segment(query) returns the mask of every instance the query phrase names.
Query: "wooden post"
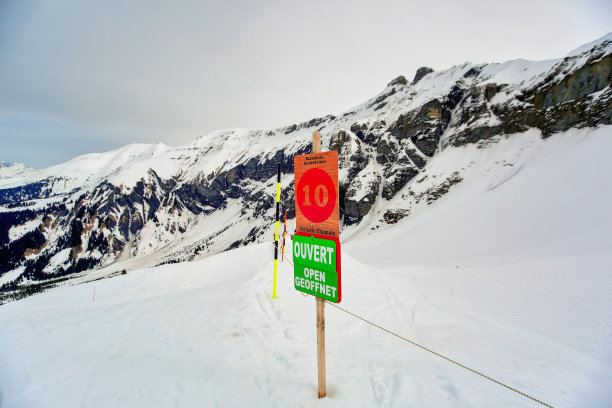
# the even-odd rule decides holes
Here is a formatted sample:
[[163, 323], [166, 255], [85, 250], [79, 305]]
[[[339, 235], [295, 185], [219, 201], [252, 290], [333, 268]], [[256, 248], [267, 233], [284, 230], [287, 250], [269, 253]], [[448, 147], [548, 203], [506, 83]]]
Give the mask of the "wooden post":
[[318, 367], [318, 397], [322, 398], [326, 397], [326, 378], [325, 355], [325, 324], [324, 307], [325, 303], [323, 299], [316, 297], [317, 331], [317, 345]]
[[[324, 309], [325, 303], [323, 299], [316, 297], [316, 316], [317, 338], [317, 350], [318, 372], [318, 397], [322, 398], [326, 397], [326, 377], [325, 354], [325, 322]], [[319, 132], [313, 132], [313, 138], [312, 153], [321, 153], [321, 136]]]
[[320, 153], [321, 151], [321, 136], [320, 132], [316, 131], [318, 132], [313, 132], [313, 140], [312, 153]]

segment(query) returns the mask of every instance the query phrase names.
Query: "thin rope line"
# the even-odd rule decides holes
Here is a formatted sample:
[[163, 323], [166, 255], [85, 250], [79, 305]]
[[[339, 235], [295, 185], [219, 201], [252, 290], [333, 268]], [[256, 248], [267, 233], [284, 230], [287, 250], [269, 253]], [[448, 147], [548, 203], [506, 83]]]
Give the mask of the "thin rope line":
[[548, 404], [514, 388], [494, 379], [452, 359], [427, 348], [417, 343], [391, 331], [376, 324], [347, 310], [340, 307], [333, 303], [326, 301], [326, 303], [365, 322], [382, 330], [403, 340], [424, 350], [448, 361], [471, 372], [510, 390], [513, 391], [538, 403], [549, 408], [554, 408], [552, 405]]
[[[289, 263], [292, 267], [294, 266], [292, 262], [287, 259], [285, 259], [281, 261], [285, 261]], [[300, 291], [299, 292], [303, 297], [307, 297], [310, 295], [305, 293], [304, 293]]]
[[[505, 384], [482, 373], [441, 354], [434, 351], [417, 343], [372, 322], [345, 309], [331, 302], [325, 301], [325, 303], [357, 318], [392, 335], [397, 337], [405, 341], [426, 351], [452, 363], [486, 379], [523, 396], [548, 408], [554, 408], [553, 406], [535, 398], [519, 390]], [[305, 297], [312, 296], [312, 295], [299, 292]], [[287, 259], [285, 260], [292, 266], [294, 265]]]

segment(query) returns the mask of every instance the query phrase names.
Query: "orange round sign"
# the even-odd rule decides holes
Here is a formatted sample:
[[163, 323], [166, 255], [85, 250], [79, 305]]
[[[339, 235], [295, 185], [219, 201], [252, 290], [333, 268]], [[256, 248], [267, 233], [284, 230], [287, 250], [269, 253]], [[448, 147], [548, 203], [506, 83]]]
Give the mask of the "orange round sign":
[[296, 224], [296, 232], [328, 239], [333, 238], [339, 239], [339, 204], [338, 181], [338, 155], [336, 151], [317, 153], [295, 156], [294, 161], [295, 180]]
[[329, 218], [332, 214], [334, 210], [336, 198], [335, 186], [330, 176], [320, 168], [313, 168], [306, 171], [301, 178], [296, 190], [296, 201], [303, 215], [309, 220], [314, 223], [319, 223]]

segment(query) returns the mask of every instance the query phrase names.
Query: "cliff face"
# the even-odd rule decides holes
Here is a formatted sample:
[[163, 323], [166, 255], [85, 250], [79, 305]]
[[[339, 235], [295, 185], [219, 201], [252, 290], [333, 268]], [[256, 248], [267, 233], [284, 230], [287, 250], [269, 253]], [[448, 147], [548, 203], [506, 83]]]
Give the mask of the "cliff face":
[[427, 173], [427, 164], [446, 150], [473, 144], [483, 148], [513, 134], [537, 130], [543, 138], [570, 129], [612, 124], [612, 35], [608, 35], [594, 44], [555, 61], [533, 62], [518, 60], [500, 64], [465, 64], [438, 72], [421, 67], [412, 82], [398, 76], [378, 96], [337, 117], [332, 115], [274, 130], [232, 130], [215, 132], [184, 146], [130, 145], [112, 152], [82, 156], [64, 164], [41, 171], [0, 180], [0, 279], [5, 289], [32, 280], [41, 280], [102, 266], [127, 257], [154, 256], [157, 263], [187, 260], [269, 238], [263, 236], [274, 216], [276, 163], [281, 163], [283, 178], [282, 204], [293, 219], [293, 156], [309, 152], [312, 131], [323, 133], [323, 149], [339, 152], [341, 224], [344, 232], [396, 223], [413, 213], [416, 205], [430, 205], [464, 179], [465, 168], [450, 169], [441, 179]]

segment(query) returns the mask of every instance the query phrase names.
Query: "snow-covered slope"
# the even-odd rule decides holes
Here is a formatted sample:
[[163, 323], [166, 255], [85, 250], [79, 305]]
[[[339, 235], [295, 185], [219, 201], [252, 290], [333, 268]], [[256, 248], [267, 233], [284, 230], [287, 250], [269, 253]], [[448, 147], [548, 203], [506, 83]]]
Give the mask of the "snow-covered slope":
[[24, 164], [20, 163], [11, 163], [3, 161], [0, 161], [0, 180], [11, 179], [17, 179], [29, 175], [36, 172], [36, 170]]
[[[534, 131], [508, 137], [484, 147], [468, 145], [447, 150], [427, 164], [425, 174], [438, 180], [450, 171], [466, 167], [463, 181], [450, 187], [443, 197], [397, 223], [355, 232], [344, 241], [342, 260], [343, 301], [339, 306], [555, 407], [609, 407], [612, 403], [612, 275], [612, 214], [611, 162], [607, 156], [612, 147], [612, 127], [606, 126], [593, 130], [572, 130], [543, 139]], [[278, 299], [272, 299], [272, 245], [262, 242], [197, 261], [131, 271], [125, 275], [59, 288], [0, 307], [0, 402], [3, 407], [144, 407], [155, 406], [284, 407], [288, 406], [355, 407], [536, 407], [537, 403], [411, 345], [328, 305], [326, 309], [327, 399], [317, 400], [315, 301], [293, 290], [291, 265], [280, 263]], [[123, 262], [97, 274], [123, 268]]]
[[[415, 262], [453, 265], [458, 262], [475, 266], [487, 265], [487, 256], [493, 247], [496, 261], [503, 255], [507, 262], [529, 261], [529, 251], [542, 255], [549, 252], [554, 258], [569, 250], [587, 253], [599, 251], [612, 243], [610, 217], [606, 214], [612, 206], [612, 179], [606, 176], [612, 168], [606, 138], [612, 137], [612, 126], [603, 126], [597, 129], [571, 130], [543, 140], [536, 130], [503, 138], [483, 149], [474, 144], [446, 150], [429, 162], [416, 186], [387, 204], [387, 209], [407, 207], [411, 210], [410, 222], [401, 223], [392, 228], [382, 223], [372, 225], [371, 229], [381, 226], [396, 245], [390, 245], [374, 254], [377, 263], [391, 267], [399, 260], [393, 256], [398, 246], [404, 248], [403, 253]], [[443, 198], [428, 205], [430, 191], [417, 188], [428, 179], [447, 181], [457, 170], [461, 171], [462, 182], [449, 187], [450, 191]], [[490, 219], [488, 207], [495, 208], [498, 217]], [[521, 195], [513, 193], [519, 189], [508, 186], [520, 183]], [[589, 231], [588, 240], [580, 238], [585, 230]], [[364, 253], [365, 247], [356, 249], [356, 254]], [[464, 236], [472, 229], [479, 232]], [[525, 233], [525, 224], [529, 224], [529, 233]], [[430, 246], [437, 239], [441, 245]], [[580, 248], [572, 247], [581, 242]], [[488, 224], [495, 227], [487, 230]]]

